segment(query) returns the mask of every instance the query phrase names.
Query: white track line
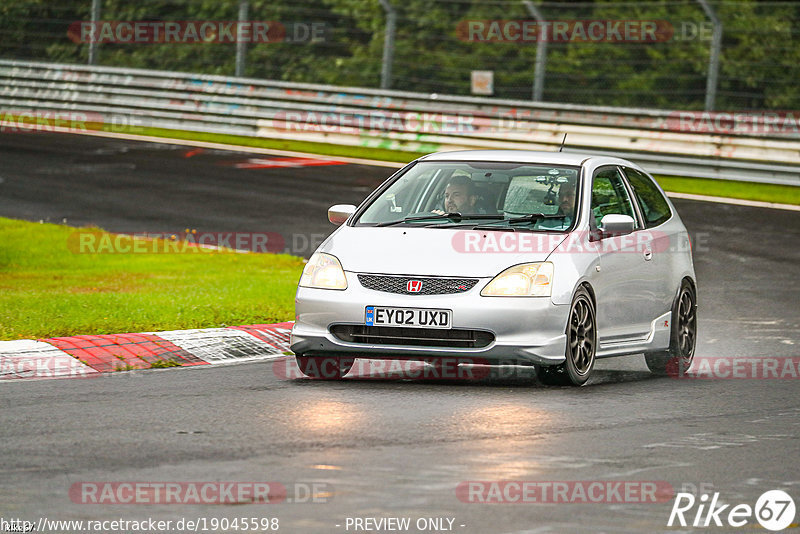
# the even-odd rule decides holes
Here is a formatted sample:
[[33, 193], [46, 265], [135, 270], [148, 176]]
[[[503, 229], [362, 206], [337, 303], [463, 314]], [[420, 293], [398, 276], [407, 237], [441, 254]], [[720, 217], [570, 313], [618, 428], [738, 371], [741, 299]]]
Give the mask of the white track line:
[[710, 202], [738, 205], [744, 206], [786, 210], [793, 211], [800, 211], [800, 206], [794, 205], [768, 202], [721, 197], [683, 193], [671, 192], [667, 192], [668, 196], [672, 198], [676, 198]]
[[170, 342], [191, 354], [211, 364], [251, 361], [284, 357], [283, 353], [268, 343], [242, 330], [226, 328], [211, 328], [203, 329], [154, 332], [154, 334]]

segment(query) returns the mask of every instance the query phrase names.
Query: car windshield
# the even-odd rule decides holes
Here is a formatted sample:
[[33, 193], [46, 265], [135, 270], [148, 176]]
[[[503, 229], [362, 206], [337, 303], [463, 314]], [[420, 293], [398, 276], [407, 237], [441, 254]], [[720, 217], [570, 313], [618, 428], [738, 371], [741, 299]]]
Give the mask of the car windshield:
[[576, 194], [579, 171], [578, 167], [523, 163], [421, 161], [412, 166], [377, 196], [361, 214], [355, 224], [375, 226], [410, 225], [438, 227], [451, 227], [512, 228], [553, 231], [565, 231], [571, 227], [576, 209]]

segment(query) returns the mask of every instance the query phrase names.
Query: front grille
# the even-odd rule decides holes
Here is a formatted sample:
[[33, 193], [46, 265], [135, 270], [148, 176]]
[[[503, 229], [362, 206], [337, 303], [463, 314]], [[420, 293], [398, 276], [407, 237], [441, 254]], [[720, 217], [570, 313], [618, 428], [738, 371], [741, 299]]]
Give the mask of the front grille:
[[[480, 280], [472, 278], [444, 278], [374, 275], [358, 274], [358, 279], [362, 286], [368, 289], [398, 294], [415, 295], [430, 295], [463, 293], [473, 288]], [[420, 291], [416, 292], [407, 291], [409, 281], [421, 282]]]
[[384, 345], [399, 345], [462, 348], [479, 348], [486, 347], [494, 341], [494, 335], [490, 332], [480, 330], [460, 329], [435, 329], [355, 325], [334, 325], [330, 327], [330, 332], [339, 339], [345, 342]]

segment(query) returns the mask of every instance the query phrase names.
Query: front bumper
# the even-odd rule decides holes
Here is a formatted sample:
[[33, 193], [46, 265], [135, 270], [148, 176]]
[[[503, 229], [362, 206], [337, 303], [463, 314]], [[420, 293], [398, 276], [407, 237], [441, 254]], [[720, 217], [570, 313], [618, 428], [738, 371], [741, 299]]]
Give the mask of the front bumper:
[[[347, 272], [348, 290], [333, 290], [298, 288], [296, 299], [296, 318], [291, 337], [291, 350], [296, 354], [338, 354], [371, 358], [408, 359], [431, 357], [471, 358], [497, 364], [521, 362], [549, 365], [559, 364], [565, 360], [566, 328], [569, 305], [554, 305], [549, 297], [481, 297], [480, 292], [491, 279], [483, 279], [471, 290], [458, 294], [432, 295], [403, 295], [367, 289], [360, 284], [355, 273]], [[453, 309], [453, 328], [491, 331], [495, 338], [489, 345], [481, 348], [432, 347], [397, 345], [378, 345], [343, 341], [330, 332], [330, 326], [342, 324], [365, 325], [365, 308], [371, 305], [382, 306]]]

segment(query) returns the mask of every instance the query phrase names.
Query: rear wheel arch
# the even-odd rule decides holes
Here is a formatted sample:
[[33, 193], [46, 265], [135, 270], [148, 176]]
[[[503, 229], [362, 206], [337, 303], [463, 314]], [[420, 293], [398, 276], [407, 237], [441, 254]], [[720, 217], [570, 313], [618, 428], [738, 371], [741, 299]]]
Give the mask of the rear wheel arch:
[[[597, 304], [595, 293], [591, 285], [588, 281], [585, 281], [578, 285], [578, 287], [579, 287], [583, 286], [589, 294], [593, 305], [594, 305], [596, 310]], [[577, 292], [577, 288], [576, 286], [576, 290]], [[574, 297], [574, 292], [573, 295]]]
[[697, 296], [697, 288], [696, 283], [692, 277], [688, 276], [684, 276], [681, 281], [681, 286], [683, 282], [684, 281], [688, 282], [694, 294], [696, 300]]
[[[696, 287], [692, 278], [687, 276], [681, 279], [672, 307], [670, 331], [670, 344], [668, 349], [664, 351], [648, 352], [644, 354], [647, 367], [656, 375], [668, 375], [679, 376], [686, 372], [691, 367], [696, 347], [697, 331], [697, 298]], [[684, 297], [693, 305], [686, 310], [685, 315], [680, 312]]]
[[689, 286], [693, 294], [695, 303], [695, 307], [697, 307], [697, 288], [695, 282], [689, 275], [682, 277], [678, 284], [677, 289], [674, 294], [672, 304], [670, 308], [670, 311], [674, 310], [675, 306], [676, 305], [681, 294], [684, 283], [688, 283]]

